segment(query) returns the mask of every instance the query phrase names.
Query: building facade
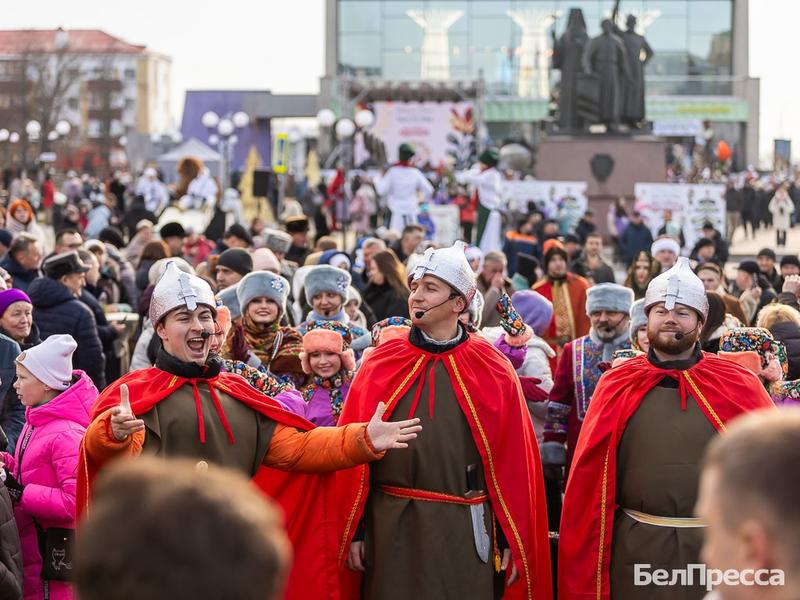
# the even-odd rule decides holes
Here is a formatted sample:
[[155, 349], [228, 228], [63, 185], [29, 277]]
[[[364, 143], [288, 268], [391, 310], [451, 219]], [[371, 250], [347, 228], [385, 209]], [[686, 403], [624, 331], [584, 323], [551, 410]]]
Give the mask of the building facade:
[[[106, 157], [118, 147], [123, 137], [134, 133], [163, 132], [170, 128], [171, 61], [169, 57], [149, 51], [145, 46], [131, 44], [99, 30], [10, 30], [0, 31], [0, 124], [11, 132], [17, 132], [23, 144], [46, 150], [67, 142], [75, 149], [98, 153]], [[70, 122], [71, 130], [67, 140], [47, 139], [61, 119]], [[27, 139], [25, 126], [32, 119], [41, 124], [40, 140]]]
[[[589, 36], [599, 35], [601, 21], [610, 16], [615, 3], [610, 0], [326, 0], [326, 72], [321, 86], [322, 102], [336, 106], [340, 82], [404, 82], [410, 85], [459, 81], [482, 81], [483, 90], [483, 115], [489, 136], [495, 140], [520, 135], [534, 142], [540, 131], [540, 123], [548, 117], [560, 73], [551, 69], [553, 38], [564, 31], [570, 8], [582, 8]], [[625, 0], [620, 3], [620, 26], [630, 13], [638, 18], [637, 30], [645, 36], [656, 55], [646, 66], [646, 115], [657, 133], [672, 138], [702, 135], [705, 122], [734, 147], [738, 162], [756, 162], [758, 147], [758, 80], [748, 77], [748, 0]]]

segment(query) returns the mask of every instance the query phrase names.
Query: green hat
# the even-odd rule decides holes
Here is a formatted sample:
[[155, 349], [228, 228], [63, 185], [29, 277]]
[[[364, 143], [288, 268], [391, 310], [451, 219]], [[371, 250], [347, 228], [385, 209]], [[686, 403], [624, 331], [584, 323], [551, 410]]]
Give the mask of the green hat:
[[499, 158], [497, 150], [493, 148], [487, 148], [480, 154], [479, 158], [479, 162], [487, 165], [491, 167], [495, 167], [498, 164]]
[[415, 153], [414, 148], [410, 144], [406, 143], [402, 143], [399, 147], [398, 154], [400, 160], [405, 161], [409, 160], [413, 157]]

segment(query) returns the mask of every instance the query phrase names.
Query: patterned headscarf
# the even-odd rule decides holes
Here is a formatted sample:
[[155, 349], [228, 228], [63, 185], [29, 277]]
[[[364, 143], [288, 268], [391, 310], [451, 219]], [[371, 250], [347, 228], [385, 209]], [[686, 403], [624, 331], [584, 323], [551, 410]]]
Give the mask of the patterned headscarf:
[[756, 327], [737, 327], [729, 330], [724, 333], [720, 341], [720, 352], [739, 352], [752, 351], [757, 352], [761, 360], [761, 368], [766, 369], [769, 365], [770, 357], [778, 359], [784, 378], [788, 372], [788, 363], [786, 349], [782, 342], [775, 340], [768, 329]]

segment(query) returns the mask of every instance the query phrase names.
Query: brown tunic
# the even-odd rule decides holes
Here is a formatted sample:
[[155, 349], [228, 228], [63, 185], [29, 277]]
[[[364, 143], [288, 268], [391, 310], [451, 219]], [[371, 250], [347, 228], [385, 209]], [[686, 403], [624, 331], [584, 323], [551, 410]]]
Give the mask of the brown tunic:
[[192, 386], [186, 383], [140, 417], [145, 422], [143, 453], [168, 457], [184, 457], [234, 469], [252, 477], [264, 460], [276, 426], [275, 422], [219, 389], [215, 391], [234, 436], [235, 443], [231, 444], [213, 402], [207, 385], [202, 381], [198, 387], [205, 427], [205, 445], [199, 440], [198, 417]]
[[687, 409], [682, 412], [678, 389], [657, 386], [645, 395], [640, 406], [629, 420], [619, 445], [617, 457], [617, 509], [614, 522], [610, 576], [612, 600], [646, 599], [651, 600], [702, 599], [706, 592], [698, 583], [695, 572], [695, 586], [634, 586], [634, 564], [650, 564], [649, 573], [657, 569], [686, 569], [688, 564], [699, 563], [703, 528], [681, 528], [657, 526], [638, 522], [623, 512], [624, 508], [662, 517], [693, 517], [697, 494], [700, 462], [704, 451], [716, 432], [694, 399], [687, 395]]
[[[372, 489], [366, 506], [365, 572], [363, 600], [433, 600], [460, 599], [491, 600], [494, 590], [494, 570], [491, 555], [488, 563], [481, 562], [476, 552], [469, 506], [392, 497], [377, 490], [381, 484], [463, 496], [467, 490], [466, 466], [478, 464], [478, 484], [486, 489], [480, 457], [444, 366], [440, 361], [434, 369], [434, 417], [429, 416], [429, 367], [425, 367], [425, 383], [414, 415], [422, 420], [423, 432], [407, 449], [387, 453], [384, 459], [370, 467]], [[390, 420], [407, 419], [419, 383], [415, 383], [398, 402]], [[492, 535], [490, 503], [484, 505], [486, 530]]]

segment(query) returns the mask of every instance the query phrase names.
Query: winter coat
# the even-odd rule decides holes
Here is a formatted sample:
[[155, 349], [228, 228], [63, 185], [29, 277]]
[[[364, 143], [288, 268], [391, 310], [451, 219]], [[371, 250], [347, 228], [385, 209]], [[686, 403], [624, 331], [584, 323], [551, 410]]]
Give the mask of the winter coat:
[[11, 600], [17, 600], [22, 598], [23, 580], [23, 566], [19, 535], [11, 499], [4, 484], [0, 482], [0, 598]]
[[[534, 377], [541, 380], [540, 388], [549, 393], [553, 386], [553, 379], [550, 367], [550, 361], [556, 354], [545, 341], [534, 334], [527, 343], [527, 354], [521, 367], [516, 370], [519, 377]], [[535, 433], [540, 444], [543, 440], [543, 432], [547, 414], [547, 402], [529, 403], [528, 406], [534, 426]], [[494, 342], [504, 334], [502, 327], [487, 327], [480, 332], [490, 341]]]
[[619, 243], [624, 255], [625, 263], [629, 266], [640, 251], [645, 251], [650, 252], [651, 246], [653, 242], [653, 237], [651, 231], [645, 224], [637, 225], [630, 222], [623, 232], [620, 238]]
[[[26, 409], [26, 424], [14, 456], [3, 454], [7, 466], [24, 489], [21, 499], [15, 510], [15, 516], [20, 535], [23, 558], [25, 599], [43, 598], [43, 586], [40, 577], [42, 559], [39, 551], [38, 538], [34, 518], [44, 531], [51, 527], [74, 528], [76, 512], [76, 474], [80, 444], [90, 420], [89, 416], [91, 407], [99, 394], [86, 372], [73, 371], [73, 385], [48, 403]], [[62, 582], [50, 582], [51, 600], [69, 600], [74, 597], [68, 583]]]
[[90, 309], [71, 293], [68, 288], [56, 280], [44, 277], [37, 280], [30, 286], [28, 294], [33, 304], [33, 319], [39, 329], [42, 340], [54, 334], [70, 334], [77, 343], [77, 349], [73, 355], [73, 368], [85, 371], [92, 379], [99, 389], [105, 388], [105, 359], [95, 317]]
[[[305, 418], [318, 426], [336, 426], [336, 419], [333, 415], [330, 394], [328, 390], [321, 388], [316, 388], [312, 394], [306, 406]], [[343, 404], [346, 400], [350, 385], [348, 381], [341, 386]]]
[[791, 218], [795, 210], [794, 204], [788, 194], [782, 190], [775, 193], [769, 204], [768, 209], [772, 216], [773, 227], [777, 230], [787, 230], [791, 228]]
[[33, 270], [24, 268], [9, 252], [0, 262], [0, 266], [7, 271], [12, 278], [12, 284], [14, 288], [27, 292], [30, 284], [41, 275], [38, 269]]
[[362, 294], [363, 302], [368, 305], [373, 312], [377, 321], [394, 316], [409, 317], [408, 306], [408, 296], [403, 296], [387, 284], [377, 285], [373, 283], [369, 283]]
[[[13, 390], [11, 386], [15, 378], [15, 361], [21, 350], [17, 342], [7, 336], [0, 333], [0, 399], [2, 399], [2, 406], [0, 406], [0, 424], [7, 440], [7, 450], [13, 451], [17, 439], [24, 423], [24, 410], [15, 393], [11, 394], [8, 392]], [[0, 598], [4, 597], [0, 593]]]
[[783, 343], [786, 348], [788, 363], [788, 372], [785, 378], [789, 382], [800, 378], [800, 326], [789, 321], [775, 323], [770, 330], [775, 339]]

